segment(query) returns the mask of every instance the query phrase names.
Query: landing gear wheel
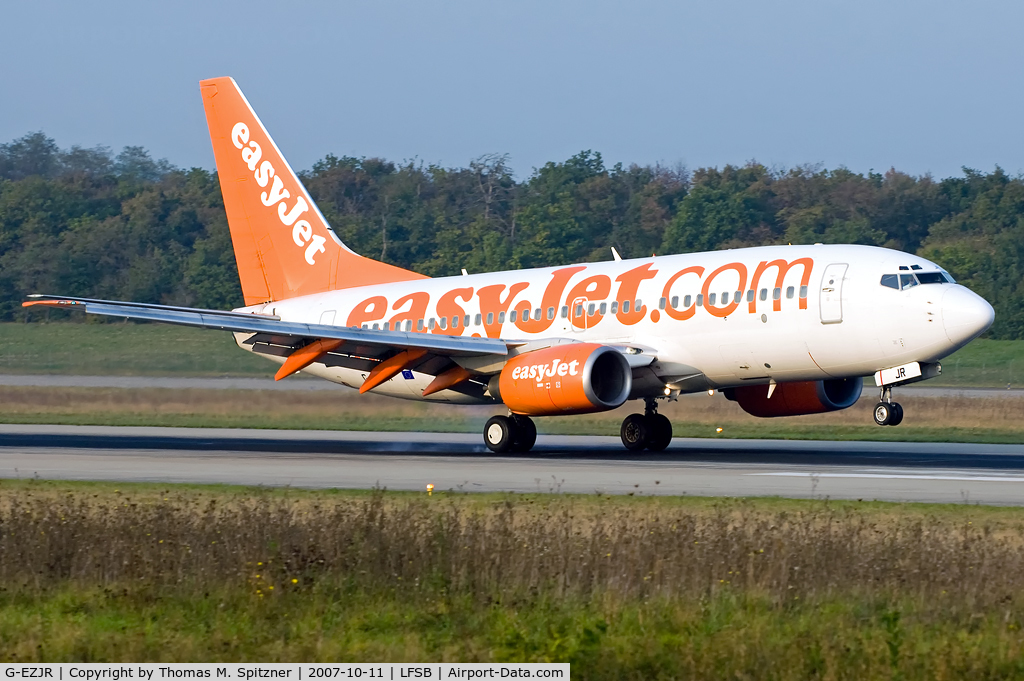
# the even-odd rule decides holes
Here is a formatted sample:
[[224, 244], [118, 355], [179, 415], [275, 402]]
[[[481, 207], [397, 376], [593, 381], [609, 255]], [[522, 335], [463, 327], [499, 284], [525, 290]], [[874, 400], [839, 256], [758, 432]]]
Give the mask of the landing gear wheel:
[[512, 449], [517, 452], [526, 452], [530, 451], [536, 442], [537, 432], [535, 424], [529, 417], [523, 416], [513, 416], [512, 419], [516, 432]]
[[884, 426], [889, 424], [893, 416], [893, 405], [885, 402], [880, 402], [876, 404], [873, 413], [873, 418], [877, 425]]
[[890, 406], [891, 413], [887, 425], [892, 426], [897, 426], [902, 422], [904, 414], [902, 406], [898, 403], [892, 403]]
[[489, 419], [485, 425], [484, 432], [484, 441], [486, 445], [492, 452], [499, 453], [504, 453], [510, 451], [514, 445], [517, 428], [510, 417], [498, 415]]
[[664, 451], [670, 443], [673, 435], [671, 422], [668, 418], [660, 414], [654, 414], [646, 417], [648, 428], [648, 437], [646, 445], [648, 450], [656, 452]]
[[623, 445], [630, 451], [639, 451], [647, 447], [650, 429], [648, 424], [648, 420], [643, 414], [631, 414], [624, 419], [620, 431], [620, 435]]

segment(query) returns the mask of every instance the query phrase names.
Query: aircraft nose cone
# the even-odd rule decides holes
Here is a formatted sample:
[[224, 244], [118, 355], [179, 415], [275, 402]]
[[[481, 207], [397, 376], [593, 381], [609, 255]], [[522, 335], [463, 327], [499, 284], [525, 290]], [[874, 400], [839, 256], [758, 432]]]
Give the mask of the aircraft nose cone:
[[966, 288], [958, 285], [953, 285], [945, 292], [941, 301], [941, 310], [943, 323], [946, 334], [950, 341], [958, 345], [966, 343], [981, 334], [991, 326], [994, 320], [994, 311], [991, 305], [983, 298]]

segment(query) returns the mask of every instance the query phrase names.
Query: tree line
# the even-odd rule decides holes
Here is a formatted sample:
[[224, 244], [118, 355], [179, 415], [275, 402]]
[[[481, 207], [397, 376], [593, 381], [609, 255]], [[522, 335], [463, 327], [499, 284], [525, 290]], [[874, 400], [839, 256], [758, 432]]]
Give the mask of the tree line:
[[[339, 237], [356, 252], [432, 276], [543, 266], [609, 259], [612, 246], [625, 258], [783, 243], [860, 243], [894, 248], [932, 259], [993, 304], [997, 318], [990, 337], [1024, 339], [1024, 176], [1011, 176], [998, 167], [988, 173], [965, 168], [962, 175], [939, 180], [892, 170], [863, 174], [814, 166], [770, 168], [755, 162], [694, 170], [658, 165], [606, 166], [599, 152], [584, 151], [564, 161], [548, 163], [523, 180], [515, 179], [507, 155], [484, 155], [462, 168], [327, 155], [300, 176]], [[106, 147], [63, 149], [40, 131], [0, 146], [0, 319], [10, 322], [52, 312], [27, 311], [19, 306], [26, 294], [36, 292], [226, 309], [243, 304], [216, 173], [200, 168], [182, 169], [152, 158], [143, 147], [126, 147], [117, 155]]]

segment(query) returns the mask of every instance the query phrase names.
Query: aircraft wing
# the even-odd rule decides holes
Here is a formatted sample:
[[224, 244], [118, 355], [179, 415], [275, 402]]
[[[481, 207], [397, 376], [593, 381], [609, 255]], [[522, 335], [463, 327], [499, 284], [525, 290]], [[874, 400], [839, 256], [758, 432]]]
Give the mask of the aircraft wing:
[[492, 357], [497, 360], [509, 354], [509, 343], [499, 339], [377, 330], [282, 321], [278, 316], [158, 305], [34, 294], [22, 306], [41, 305], [82, 310], [86, 313], [168, 323], [193, 327], [228, 331], [249, 336], [240, 340], [255, 352], [286, 358], [276, 377], [283, 378], [315, 362], [366, 371], [368, 375], [361, 391], [370, 390], [405, 369], [412, 369], [441, 378], [425, 394], [448, 388], [482, 393], [482, 385], [465, 385], [473, 375], [451, 359], [457, 357]]

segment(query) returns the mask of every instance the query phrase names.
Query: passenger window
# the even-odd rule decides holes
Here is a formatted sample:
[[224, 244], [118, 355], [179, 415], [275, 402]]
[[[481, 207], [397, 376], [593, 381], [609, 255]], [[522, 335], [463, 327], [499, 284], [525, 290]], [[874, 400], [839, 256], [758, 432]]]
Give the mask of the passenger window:
[[787, 299], [791, 299], [794, 297], [795, 293], [795, 288], [791, 286], [787, 288], [786, 295]]
[[553, 307], [549, 307], [547, 311], [547, 319], [549, 320], [553, 320], [555, 315], [555, 308]]
[[634, 308], [633, 306], [634, 311], [639, 311], [642, 306], [642, 302], [640, 299], [636, 299], [634, 303]]
[[541, 308], [536, 308], [534, 311], [534, 319], [540, 321], [542, 316], [542, 312]]
[[625, 313], [629, 313], [630, 309], [630, 302], [631, 301], [627, 300], [622, 302], [622, 312]]
[[801, 285], [800, 290], [799, 296], [802, 300], [807, 298], [807, 291], [808, 287], [805, 285]]
[[[530, 320], [530, 310], [528, 309], [524, 309], [522, 319], [525, 323], [526, 322]], [[513, 322], [516, 319], [512, 319]]]
[[672, 308], [674, 309], [678, 309], [679, 300], [678, 296], [673, 296], [671, 300]]
[[748, 290], [746, 296], [747, 302], [753, 302], [755, 298], [755, 291], [753, 290]]
[[885, 287], [894, 289], [899, 290], [899, 279], [897, 275], [893, 274], [886, 274], [881, 276], [880, 284]]
[[774, 288], [773, 291], [773, 300], [780, 300], [781, 298], [781, 288]]
[[476, 326], [480, 326], [482, 322], [482, 316], [480, 313], [476, 313], [474, 321]]
[[601, 315], [602, 315], [606, 314], [607, 310], [607, 304], [606, 302], [602, 302], [599, 307], [599, 311]]
[[734, 303], [740, 303], [742, 299], [742, 292], [740, 291], [735, 291], [734, 296]]
[[588, 316], [593, 316], [595, 313], [596, 308], [595, 303], [589, 303], [588, 308]]
[[466, 314], [463, 319], [463, 326], [467, 328], [470, 326], [470, 320], [471, 318], [469, 314]]
[[[515, 323], [517, 320], [517, 311], [513, 310], [510, 314], [510, 322]], [[524, 321], [528, 318], [528, 311], [524, 311]]]
[[378, 323], [375, 323], [372, 325], [372, 329], [375, 330], [379, 330], [379, 325]]
[[699, 307], [703, 306], [703, 296], [702, 294], [698, 294], [696, 298], [696, 305]]
[[687, 294], [684, 298], [683, 306], [687, 309], [691, 307], [692, 296]]
[[568, 310], [569, 310], [568, 306], [562, 306], [561, 309], [561, 316], [563, 319], [568, 318]]
[[446, 317], [439, 319], [439, 325], [442, 330], [446, 329], [447, 327], [447, 317]]
[[762, 301], [766, 301], [767, 299], [768, 290], [766, 288], [762, 288], [760, 291], [760, 300]]
[[913, 274], [901, 274], [900, 277], [901, 288], [905, 290], [915, 286], [918, 284], [917, 280]]
[[612, 301], [610, 310], [611, 314], [617, 314], [618, 310], [618, 301]]
[[708, 306], [712, 306], [716, 304], [716, 298], [717, 294], [715, 293], [710, 293], [708, 297]]
[[422, 318], [417, 320], [417, 331], [423, 331], [424, 327], [424, 321]]
[[492, 312], [488, 312], [487, 315], [487, 325], [489, 325], [493, 324], [494, 318], [494, 313]]
[[451, 329], [455, 329], [459, 327], [459, 321], [460, 321], [458, 316], [453, 316], [451, 319]]
[[390, 324], [389, 322], [385, 322], [383, 326], [383, 330], [388, 331], [390, 328]]
[[436, 323], [434, 318], [430, 318], [428, 324], [428, 329], [433, 331], [434, 327], [435, 329]]
[[583, 314], [583, 306], [582, 304], [578, 304], [576, 305], [575, 316], [580, 318]]
[[659, 309], [663, 311], [666, 307], [667, 303], [667, 298], [663, 297], [659, 299]]
[[506, 316], [504, 311], [500, 312], [499, 311], [498, 319], [498, 323], [500, 324], [504, 324], [505, 322], [505, 316]]

